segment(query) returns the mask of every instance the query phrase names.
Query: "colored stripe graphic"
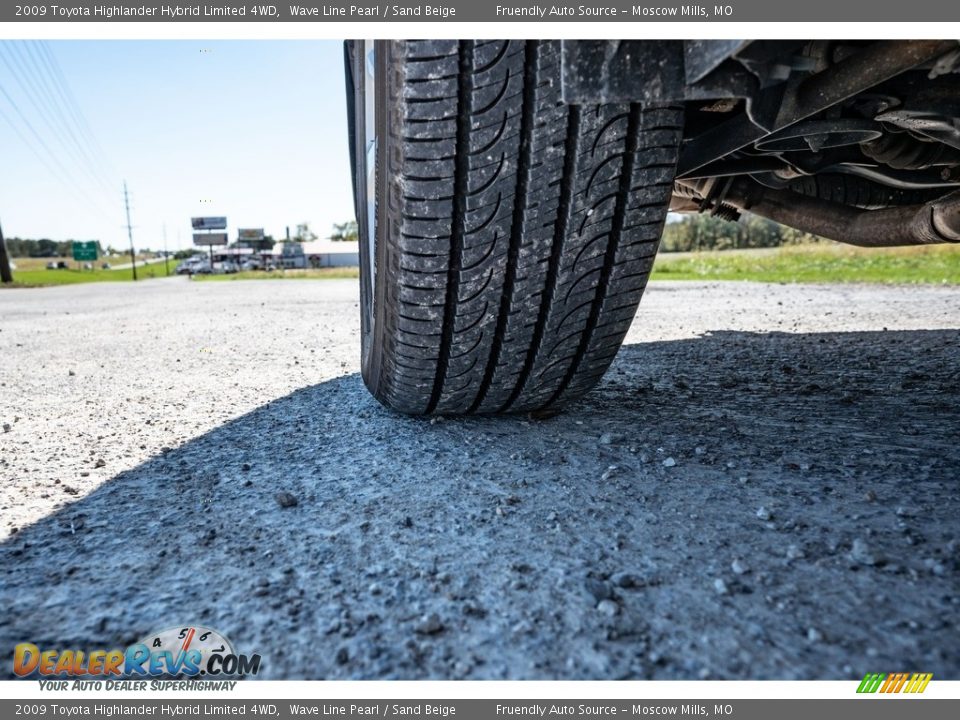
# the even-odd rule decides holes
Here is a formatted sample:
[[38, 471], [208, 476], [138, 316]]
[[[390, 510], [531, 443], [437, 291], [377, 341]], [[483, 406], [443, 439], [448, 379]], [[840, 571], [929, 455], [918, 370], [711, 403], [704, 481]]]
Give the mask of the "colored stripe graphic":
[[923, 693], [932, 676], [932, 673], [914, 673], [904, 692], [909, 693]]
[[932, 678], [932, 673], [893, 673], [889, 674], [881, 673], [866, 673], [856, 691], [856, 692], [869, 694], [878, 692], [882, 694], [908, 693], [912, 694], [923, 693]]
[[875, 693], [886, 676], [880, 673], [867, 673], [864, 677], [856, 692], [859, 693]]
[[904, 684], [907, 680], [910, 674], [907, 673], [901, 673], [896, 685], [896, 687], [891, 691], [899, 693]]

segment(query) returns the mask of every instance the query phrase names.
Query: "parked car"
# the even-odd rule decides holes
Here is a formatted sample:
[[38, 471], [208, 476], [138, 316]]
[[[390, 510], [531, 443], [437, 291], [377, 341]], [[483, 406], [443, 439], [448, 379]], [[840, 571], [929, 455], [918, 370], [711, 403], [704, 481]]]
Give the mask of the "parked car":
[[47, 262], [45, 266], [47, 270], [53, 270], [57, 269], [57, 263], [52, 261], [51, 262]]
[[956, 40], [766, 40], [356, 41], [346, 45], [349, 132], [361, 265], [362, 377], [373, 395], [389, 407], [412, 414], [555, 413], [592, 389], [611, 363], [634, 317], [651, 270], [667, 212], [705, 213], [734, 223], [745, 210], [802, 231], [864, 247], [960, 242], [960, 43]]
[[175, 274], [181, 275], [182, 274], [192, 274], [197, 272], [197, 267], [206, 262], [202, 257], [190, 257], [178, 264], [175, 269]]

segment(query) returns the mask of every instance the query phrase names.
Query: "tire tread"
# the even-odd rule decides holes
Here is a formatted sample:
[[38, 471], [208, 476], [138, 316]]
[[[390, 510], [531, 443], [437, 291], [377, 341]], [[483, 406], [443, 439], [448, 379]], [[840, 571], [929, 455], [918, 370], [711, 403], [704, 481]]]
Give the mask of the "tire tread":
[[384, 283], [385, 319], [371, 340], [380, 356], [378, 377], [367, 382], [386, 406], [413, 414], [530, 412], [562, 408], [586, 393], [608, 368], [633, 318], [652, 266], [666, 214], [682, 131], [682, 108], [617, 104], [568, 107], [560, 101], [560, 43], [545, 41], [391, 41], [383, 43], [390, 55], [388, 89], [392, 100], [386, 132], [388, 187], [385, 207], [378, 208], [379, 222], [386, 223], [384, 267], [378, 267], [378, 282]]

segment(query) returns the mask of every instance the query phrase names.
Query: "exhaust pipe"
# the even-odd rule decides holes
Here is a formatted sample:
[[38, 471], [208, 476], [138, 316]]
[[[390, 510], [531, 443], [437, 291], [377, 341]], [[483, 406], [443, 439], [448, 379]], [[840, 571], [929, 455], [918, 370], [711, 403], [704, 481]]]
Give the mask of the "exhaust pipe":
[[715, 208], [731, 207], [746, 211], [811, 234], [862, 247], [889, 247], [960, 242], [960, 191], [956, 191], [938, 199], [924, 204], [874, 210], [865, 210], [802, 195], [793, 191], [767, 188], [751, 180], [738, 178], [718, 192], [717, 180], [678, 181], [671, 209], [682, 212], [695, 209], [702, 211], [712, 204]]

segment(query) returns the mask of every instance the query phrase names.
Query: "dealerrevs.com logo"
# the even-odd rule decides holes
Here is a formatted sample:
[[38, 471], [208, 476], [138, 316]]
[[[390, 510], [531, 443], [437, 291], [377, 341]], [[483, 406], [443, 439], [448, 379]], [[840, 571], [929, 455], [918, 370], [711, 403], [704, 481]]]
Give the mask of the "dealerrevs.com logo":
[[916, 694], [923, 693], [932, 678], [932, 673], [867, 673], [856, 690], [857, 693], [871, 693], [892, 694], [897, 693]]
[[124, 649], [98, 649], [87, 651], [75, 649], [47, 649], [28, 642], [17, 644], [14, 653], [13, 671], [17, 677], [106, 678], [166, 677], [241, 677], [255, 675], [260, 671], [261, 658], [259, 654], [247, 655], [237, 653], [227, 638], [215, 630], [200, 626], [180, 626], [149, 634], [136, 643]]

